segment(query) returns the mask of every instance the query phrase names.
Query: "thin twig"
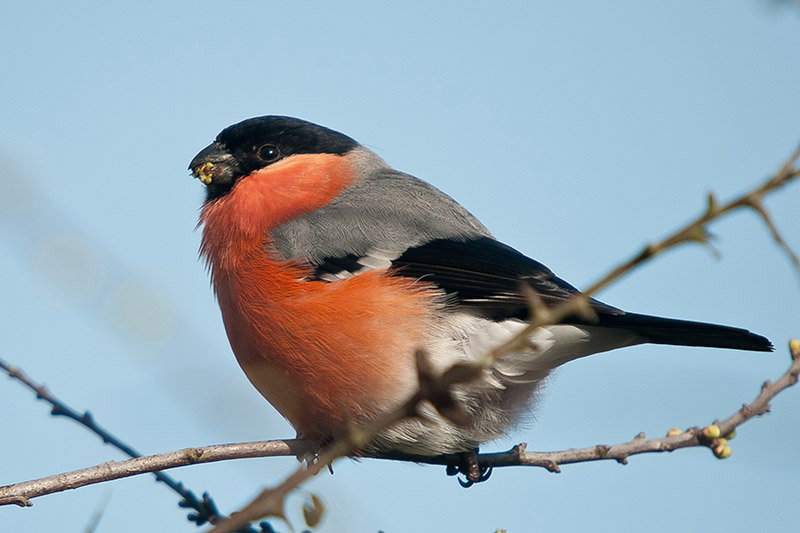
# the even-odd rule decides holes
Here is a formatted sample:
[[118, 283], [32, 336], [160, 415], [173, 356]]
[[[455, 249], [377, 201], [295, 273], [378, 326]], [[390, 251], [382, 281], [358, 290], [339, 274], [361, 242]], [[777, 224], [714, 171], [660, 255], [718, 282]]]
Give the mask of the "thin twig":
[[763, 205], [763, 196], [786, 185], [800, 176], [800, 169], [796, 167], [800, 154], [800, 147], [798, 147], [776, 173], [756, 188], [723, 205], [718, 205], [713, 193], [708, 195], [707, 211], [662, 240], [645, 245], [639, 253], [617, 266], [582, 292], [591, 295], [606, 287], [613, 281], [655, 256], [680, 244], [694, 241], [708, 246], [708, 237], [707, 224], [730, 212], [745, 208], [753, 209], [761, 216], [776, 243], [783, 249], [800, 275], [800, 263], [797, 256], [786, 243], [777, 230]]
[[6, 486], [0, 487], [0, 506], [12, 504], [30, 507], [32, 498], [98, 483], [187, 465], [243, 458], [296, 455], [306, 453], [308, 449], [304, 441], [295, 440], [241, 443], [210, 446], [198, 448], [190, 448], [148, 456], [144, 456], [123, 461], [110, 461], [91, 467]]
[[745, 208], [753, 209], [759, 214], [776, 242], [784, 251], [800, 276], [800, 261], [795, 253], [781, 236], [763, 205], [764, 196], [786, 185], [800, 176], [800, 170], [797, 166], [800, 155], [799, 146], [782, 165], [780, 169], [760, 185], [723, 205], [719, 205], [714, 196], [709, 193], [706, 211], [662, 240], [645, 245], [641, 250], [629, 259], [615, 267], [605, 275], [573, 298], [551, 308], [547, 308], [534, 296], [528, 295], [532, 310], [531, 319], [526, 327], [513, 337], [492, 349], [483, 364], [489, 364], [498, 358], [508, 355], [525, 347], [531, 334], [540, 327], [561, 322], [568, 317], [576, 315], [585, 316], [592, 313], [588, 297], [593, 295], [632, 270], [667, 250], [682, 244], [693, 242], [709, 245], [707, 225], [728, 213]]
[[[555, 473], [561, 472], [560, 465], [601, 460], [614, 460], [625, 465], [629, 456], [646, 453], [671, 451], [689, 447], [709, 447], [719, 458], [724, 458], [731, 452], [724, 447], [728, 445], [726, 436], [733, 434], [736, 429], [747, 421], [770, 411], [770, 402], [781, 392], [797, 383], [800, 372], [800, 340], [794, 340], [788, 343], [792, 360], [789, 368], [777, 381], [764, 383], [759, 394], [752, 403], [743, 405], [739, 410], [724, 420], [702, 428], [694, 427], [681, 432], [673, 430], [666, 437], [647, 439], [642, 432], [629, 442], [612, 445], [599, 445], [578, 449], [572, 449], [554, 452], [528, 452], [524, 443], [504, 452], [479, 454], [477, 463], [482, 467], [528, 466], [541, 467]], [[434, 457], [417, 456], [404, 454], [393, 454], [374, 458], [404, 460], [430, 464], [450, 465], [459, 459], [454, 455], [446, 455]]]
[[[82, 425], [101, 438], [103, 442], [116, 448], [134, 459], [143, 457], [139, 452], [98, 424], [89, 411], [79, 412], [52, 394], [45, 385], [37, 383], [18, 367], [12, 366], [0, 358], [0, 369], [4, 371], [12, 378], [22, 383], [36, 394], [36, 398], [51, 404], [51, 416], [62, 416], [72, 420]], [[208, 493], [204, 493], [202, 499], [196, 497], [192, 491], [184, 487], [182, 483], [154, 468], [133, 472], [132, 474], [151, 472], [158, 481], [163, 483], [182, 497], [179, 506], [192, 509], [197, 512], [189, 515], [189, 519], [198, 525], [202, 525], [208, 522], [212, 524], [225, 517], [218, 512], [215, 502]], [[0, 496], [0, 505], [11, 503], [26, 506], [32, 505], [27, 496], [21, 494], [16, 496], [14, 501], [6, 502]], [[77, 479], [94, 479], [92, 476], [83, 478], [78, 477], [75, 481], [68, 482], [73, 486], [65, 486], [63, 490], [79, 487], [89, 483], [78, 483]], [[258, 533], [255, 529], [249, 528], [242, 531], [246, 533]], [[106, 469], [109, 463], [105, 463], [101, 468]]]
[[[246, 458], [304, 455], [309, 449], [303, 440], [273, 440], [191, 448], [118, 462], [111, 461], [92, 467], [7, 486], [0, 487], [0, 505], [29, 505], [32, 498], [83, 486], [145, 473], [195, 464]], [[692, 428], [680, 434], [647, 440], [642, 433], [629, 442], [612, 445], [603, 445], [553, 452], [529, 452], [523, 443], [505, 452], [480, 454], [477, 461], [481, 467], [533, 466], [544, 468], [552, 472], [560, 472], [560, 465], [601, 460], [614, 460], [624, 464], [629, 456], [645, 453], [661, 452], [699, 446], [713, 449], [721, 444], [718, 437], [706, 437], [700, 429]], [[796, 383], [800, 374], [800, 339], [790, 342], [792, 362], [788, 370], [775, 382], [765, 382], [757, 398], [726, 419], [715, 424], [721, 437], [728, 435], [745, 422], [769, 411], [769, 404], [779, 393]], [[364, 458], [397, 460], [440, 465], [451, 465], [460, 460], [457, 455], [421, 456], [398, 454], [364, 455]], [[302, 467], [289, 478], [294, 483], [311, 477], [326, 466], [327, 457], [322, 456], [308, 467]], [[352, 440], [357, 441], [365, 437], [365, 432]], [[330, 455], [340, 454], [341, 450], [331, 450]], [[371, 431], [380, 430], [376, 425]]]

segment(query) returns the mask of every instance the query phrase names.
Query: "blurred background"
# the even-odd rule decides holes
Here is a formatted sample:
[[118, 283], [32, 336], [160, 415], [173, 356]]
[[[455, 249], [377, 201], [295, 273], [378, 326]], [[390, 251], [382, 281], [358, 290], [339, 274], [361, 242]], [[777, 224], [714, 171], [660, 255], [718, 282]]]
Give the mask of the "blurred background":
[[[727, 200], [773, 173], [800, 141], [800, 7], [796, 2], [689, 0], [676, 2], [406, 2], [392, 6], [366, 2], [11, 2], [5, 3], [0, 118], [0, 357], [20, 367], [78, 409], [91, 409], [99, 422], [146, 454], [215, 443], [293, 437], [293, 431], [245, 380], [230, 351], [204, 267], [196, 258], [200, 233], [194, 230], [204, 190], [186, 171], [189, 160], [225, 126], [252, 116], [278, 113], [304, 118], [349, 134], [377, 152], [395, 167], [426, 179], [467, 205], [502, 240], [543, 262], [577, 286], [586, 286], [620, 260], [702, 211], [708, 190]], [[632, 458], [626, 468], [611, 462], [566, 466], [559, 476], [527, 467], [497, 470], [490, 482], [464, 490], [440, 468], [387, 462], [343, 460], [306, 487], [324, 498], [328, 512], [320, 532], [486, 531], [669, 530], [695, 523], [715, 531], [782, 531], [794, 527], [800, 459], [800, 389], [779, 395], [771, 413], [740, 428], [730, 460], [718, 461], [706, 448]], [[532, 425], [483, 450], [502, 450], [524, 440], [532, 450], [553, 450], [630, 440], [640, 430], [657, 437], [671, 428], [711, 423], [754, 398], [763, 380], [777, 378], [788, 367], [787, 339], [800, 336], [799, 278], [753, 213], [739, 213], [713, 225], [721, 260], [698, 245], [672, 251], [600, 294], [601, 300], [635, 311], [742, 326], [770, 337], [778, 347], [775, 354], [651, 346], [631, 348], [571, 363], [552, 379]], [[167, 488], [141, 476], [36, 499], [31, 509], [0, 507], [0, 529], [7, 531], [84, 531], [97, 507], [105, 507], [97, 531], [196, 531]], [[124, 458], [73, 422], [49, 417], [47, 408], [16, 382], [0, 378], [0, 485]], [[200, 465], [171, 472], [197, 493], [209, 490], [224, 513], [233, 511], [297, 466], [291, 457]], [[765, 202], [789, 243], [800, 249], [797, 183]], [[289, 501], [290, 516], [299, 528], [302, 493]]]

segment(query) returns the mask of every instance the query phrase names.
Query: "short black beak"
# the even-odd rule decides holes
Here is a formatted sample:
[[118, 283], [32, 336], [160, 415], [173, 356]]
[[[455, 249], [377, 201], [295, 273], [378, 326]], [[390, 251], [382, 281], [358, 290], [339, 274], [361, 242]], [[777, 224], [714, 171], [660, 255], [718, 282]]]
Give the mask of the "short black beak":
[[223, 186], [232, 184], [239, 170], [235, 158], [220, 144], [215, 142], [205, 148], [194, 157], [189, 165], [189, 169], [195, 177], [208, 186], [212, 184]]

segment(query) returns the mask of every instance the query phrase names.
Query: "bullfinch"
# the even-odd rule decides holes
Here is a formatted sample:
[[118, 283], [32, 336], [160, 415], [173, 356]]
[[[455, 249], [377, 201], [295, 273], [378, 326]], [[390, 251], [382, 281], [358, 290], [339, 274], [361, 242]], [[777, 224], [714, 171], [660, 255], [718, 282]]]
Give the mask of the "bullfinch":
[[[523, 329], [530, 314], [526, 285], [549, 307], [565, 301], [579, 292], [543, 265], [495, 239], [482, 223], [453, 199], [422, 180], [393, 169], [376, 154], [342, 133], [300, 119], [282, 116], [262, 116], [227, 127], [191, 161], [190, 170], [207, 188], [199, 224], [203, 226], [201, 256], [206, 260], [232, 351], [252, 384], [295, 428], [299, 436], [321, 448], [348, 424], [364, 425], [406, 401], [418, 388], [415, 352], [425, 350], [433, 367], [441, 372], [457, 362], [473, 361]], [[528, 347], [494, 361], [477, 380], [455, 386], [453, 394], [469, 417], [469, 424], [456, 425], [427, 406], [426, 419], [410, 418], [377, 435], [365, 450], [428, 455], [464, 452], [504, 435], [528, 414], [545, 377], [558, 366], [591, 354], [644, 343], [771, 351], [771, 341], [746, 329], [630, 313], [591, 298], [595, 319], [572, 317], [560, 324], [535, 329]]]

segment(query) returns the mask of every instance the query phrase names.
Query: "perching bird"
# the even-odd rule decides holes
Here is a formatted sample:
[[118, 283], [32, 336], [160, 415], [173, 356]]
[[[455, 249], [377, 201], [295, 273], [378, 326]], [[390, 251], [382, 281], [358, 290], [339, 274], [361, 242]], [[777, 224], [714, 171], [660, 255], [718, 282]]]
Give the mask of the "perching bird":
[[[531, 287], [548, 307], [565, 301], [578, 291], [543, 265], [495, 239], [479, 221], [457, 202], [427, 183], [390, 167], [377, 155], [344, 134], [296, 118], [267, 116], [249, 119], [225, 129], [191, 161], [190, 170], [208, 187], [200, 219], [203, 229], [201, 254], [207, 261], [229, 341], [239, 363], [254, 386], [293, 425], [299, 435], [322, 447], [348, 423], [364, 424], [404, 402], [418, 387], [415, 352], [423, 348], [440, 372], [456, 362], [474, 360], [525, 327], [530, 308], [522, 284]], [[769, 340], [744, 329], [630, 313], [591, 299], [597, 320], [576, 319], [536, 330], [530, 347], [496, 360], [478, 380], [456, 386], [454, 394], [470, 417], [469, 425], [456, 425], [430, 410], [431, 423], [410, 418], [377, 436], [367, 449], [432, 455], [467, 451], [507, 433], [526, 415], [542, 382], [554, 368], [589, 354], [645, 343], [771, 351]]]

